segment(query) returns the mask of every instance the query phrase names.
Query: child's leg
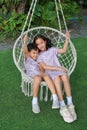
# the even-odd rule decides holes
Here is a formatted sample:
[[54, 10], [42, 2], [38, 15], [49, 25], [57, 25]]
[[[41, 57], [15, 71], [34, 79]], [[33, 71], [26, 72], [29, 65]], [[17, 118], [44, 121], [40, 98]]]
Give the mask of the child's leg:
[[41, 81], [41, 77], [40, 76], [36, 76], [34, 77], [33, 90], [33, 97], [37, 97], [38, 95], [38, 93]]
[[38, 103], [38, 94], [39, 88], [41, 81], [41, 77], [40, 76], [36, 76], [34, 77], [33, 88], [33, 93], [32, 106], [32, 111], [35, 113], [39, 113], [40, 111], [40, 109]]
[[52, 81], [48, 75], [46, 75], [43, 77], [48, 86], [48, 87], [53, 95], [54, 94], [56, 93], [56, 92], [53, 81]]
[[70, 123], [74, 121], [74, 120], [69, 110], [65, 104], [64, 100], [63, 99], [62, 88], [61, 84], [61, 80], [59, 76], [57, 76], [54, 80], [55, 85], [56, 89], [60, 102], [60, 113], [64, 120], [66, 122]]
[[53, 101], [52, 108], [53, 109], [59, 108], [59, 104], [58, 99], [55, 88], [54, 84], [50, 77], [47, 75], [46, 75], [43, 77], [48, 86], [48, 87], [50, 90], [52, 94]]
[[54, 80], [54, 82], [57, 93], [59, 100], [62, 101], [63, 99], [62, 91], [61, 80], [59, 76], [57, 76]]
[[77, 117], [74, 106], [72, 100], [71, 92], [69, 79], [68, 76], [64, 75], [66, 76], [61, 76], [61, 78], [64, 84], [64, 87], [67, 98], [67, 102], [68, 108], [73, 118], [74, 121], [75, 119], [76, 121]]
[[61, 76], [62, 82], [63, 80], [64, 88], [67, 98], [67, 102], [68, 106], [70, 104], [72, 104], [72, 102], [71, 91], [70, 84], [68, 76], [65, 75]]

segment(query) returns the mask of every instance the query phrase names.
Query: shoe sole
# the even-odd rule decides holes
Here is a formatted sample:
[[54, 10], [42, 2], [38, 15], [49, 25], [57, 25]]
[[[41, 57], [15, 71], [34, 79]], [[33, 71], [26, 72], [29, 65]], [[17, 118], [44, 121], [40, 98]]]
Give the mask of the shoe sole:
[[65, 122], [70, 123], [71, 123], [75, 120], [70, 121], [66, 121], [60, 111], [60, 114], [63, 118]]
[[74, 117], [72, 114], [74, 121], [77, 120], [77, 117]]
[[33, 110], [32, 109], [33, 113], [37, 114], [41, 112], [39, 111], [37, 112]]
[[[77, 121], [77, 116], [74, 117], [74, 116], [70, 110], [69, 110], [75, 122], [76, 119]], [[69, 109], [69, 108], [68, 107], [68, 109]]]
[[59, 109], [59, 106], [55, 107], [52, 107], [52, 109]]

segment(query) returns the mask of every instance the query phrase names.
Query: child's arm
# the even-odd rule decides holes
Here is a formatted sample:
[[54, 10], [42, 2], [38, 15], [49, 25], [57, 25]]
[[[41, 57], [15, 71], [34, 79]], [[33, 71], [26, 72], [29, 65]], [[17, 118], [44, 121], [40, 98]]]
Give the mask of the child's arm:
[[43, 73], [45, 72], [44, 68], [42, 68], [42, 67], [39, 63], [40, 72]]
[[40, 67], [41, 67], [45, 70], [50, 70], [54, 71], [57, 70], [65, 72], [67, 71], [65, 68], [61, 67], [50, 66], [45, 64], [46, 63], [40, 62], [39, 65], [40, 63]]
[[61, 53], [66, 53], [68, 46], [69, 42], [70, 34], [69, 32], [66, 32], [66, 39], [64, 45], [65, 46], [61, 49], [58, 49], [58, 53], [63, 54]]
[[28, 52], [27, 45], [28, 39], [29, 39], [27, 35], [25, 35], [23, 39], [24, 43], [24, 49], [23, 47], [24, 51], [24, 55], [26, 59], [28, 56]]

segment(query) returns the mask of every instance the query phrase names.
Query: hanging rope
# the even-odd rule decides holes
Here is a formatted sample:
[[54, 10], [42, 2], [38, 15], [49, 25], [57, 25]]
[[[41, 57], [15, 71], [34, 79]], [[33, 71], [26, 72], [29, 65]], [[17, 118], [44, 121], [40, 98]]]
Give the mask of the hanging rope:
[[38, 0], [35, 0], [33, 7], [32, 13], [30, 19], [28, 27], [27, 31], [29, 28], [30, 28], [32, 19], [35, 9], [37, 1]]
[[62, 6], [60, 0], [58, 0], [60, 7], [63, 19], [66, 31], [68, 31], [67, 25], [66, 22], [63, 11]]
[[[28, 28], [27, 31], [29, 29], [31, 25], [32, 19], [35, 9], [37, 1], [38, 0], [32, 0], [32, 2], [30, 8], [28, 12], [28, 14], [26, 18], [26, 20], [23, 27], [21, 34], [23, 34], [24, 31], [27, 24], [28, 18], [29, 20]], [[57, 2], [58, 1], [56, 0], [55, 0], [55, 4], [57, 16], [57, 18], [59, 26], [59, 30], [61, 31], [62, 30], [60, 18], [59, 14], [58, 7], [57, 3], [60, 3], [59, 4], [61, 13], [63, 18], [64, 24], [66, 31], [68, 30], [66, 23], [66, 22], [63, 11], [62, 6], [60, 0], [57, 0], [59, 1]], [[31, 14], [31, 12], [32, 12], [32, 13]]]
[[29, 10], [24, 24], [21, 34], [22, 35], [24, 31], [27, 24], [28, 19], [30, 15], [31, 10], [32, 12], [33, 5], [35, 0], [32, 0], [32, 2]]
[[59, 26], [59, 30], [61, 31], [61, 23], [60, 19], [59, 14], [57, 3], [57, 1], [55, 0], [55, 4], [57, 16], [57, 18]]

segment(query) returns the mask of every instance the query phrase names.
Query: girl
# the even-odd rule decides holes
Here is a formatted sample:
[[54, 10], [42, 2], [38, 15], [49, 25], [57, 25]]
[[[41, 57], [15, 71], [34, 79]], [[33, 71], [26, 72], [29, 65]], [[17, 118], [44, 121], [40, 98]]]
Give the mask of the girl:
[[[40, 111], [40, 109], [38, 103], [38, 97], [37, 99], [38, 95], [38, 92], [41, 81], [41, 80], [45, 80], [52, 94], [53, 100], [52, 109], [60, 108], [59, 107], [58, 97], [57, 97], [54, 85], [51, 79], [48, 75], [43, 72], [42, 68], [39, 67], [38, 62], [37, 64], [38, 53], [38, 49], [36, 45], [32, 43], [27, 44], [29, 45], [25, 44], [28, 42], [28, 37], [26, 34], [23, 39], [24, 41], [24, 50], [25, 62], [25, 66], [26, 72], [28, 76], [33, 78], [34, 79], [33, 88], [33, 92], [32, 107], [32, 111], [35, 113], [39, 113]], [[53, 70], [61, 70], [65, 71], [61, 68], [48, 66], [48, 68], [52, 69]], [[41, 71], [39, 70], [41, 69]]]
[[[61, 66], [57, 58], [58, 53], [59, 54], [62, 54], [66, 52], [68, 47], [70, 35], [69, 36], [69, 32], [67, 32], [66, 35], [66, 40], [63, 48], [61, 49], [57, 49], [59, 48], [51, 47], [53, 46], [50, 39], [47, 38], [42, 35], [38, 34], [40, 35], [35, 36], [34, 41], [34, 42], [37, 46], [39, 50], [40, 54], [39, 52], [38, 62], [43, 69], [44, 67], [46, 74], [47, 74], [52, 78], [53, 82], [54, 82], [58, 97], [60, 101], [60, 113], [64, 120], [64, 121], [69, 123], [72, 122], [72, 117], [73, 119], [73, 121], [77, 119], [77, 117], [74, 107], [72, 100], [71, 92], [70, 87], [69, 79], [67, 73], [62, 71], [53, 71], [50, 69], [48, 69], [46, 65], [57, 66], [55, 67], [60, 66], [61, 68]], [[61, 80], [62, 80], [67, 98], [67, 106], [66, 106], [64, 101], [63, 98], [62, 91]]]

